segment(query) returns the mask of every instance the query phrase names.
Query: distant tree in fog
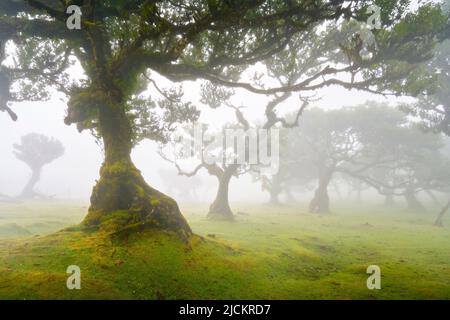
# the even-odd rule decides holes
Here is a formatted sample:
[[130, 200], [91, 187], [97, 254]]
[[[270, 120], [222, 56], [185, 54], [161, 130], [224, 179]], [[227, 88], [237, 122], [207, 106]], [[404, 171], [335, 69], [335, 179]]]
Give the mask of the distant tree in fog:
[[52, 162], [64, 154], [64, 148], [61, 142], [54, 138], [50, 138], [41, 134], [31, 133], [22, 137], [20, 144], [14, 144], [14, 154], [17, 158], [25, 163], [32, 171], [31, 177], [23, 190], [21, 194], [21, 198], [31, 199], [39, 196], [39, 195], [34, 188], [39, 181], [41, 177], [42, 168], [46, 165]]
[[383, 105], [368, 103], [368, 105], [329, 111], [314, 109], [307, 111], [302, 118], [298, 129], [291, 129], [289, 146], [296, 152], [296, 174], [314, 175], [317, 180], [317, 187], [309, 208], [311, 212], [319, 213], [328, 212], [330, 207], [330, 200], [328, 192], [330, 182], [338, 176], [356, 181], [376, 189], [379, 193], [388, 197], [396, 195], [405, 197], [410, 208], [421, 208], [416, 196], [418, 192], [426, 190], [443, 190], [449, 181], [443, 174], [447, 159], [440, 151], [443, 145], [440, 135], [425, 134], [409, 123], [406, 116], [393, 108]]
[[[218, 187], [215, 199], [210, 206], [208, 214], [208, 219], [221, 220], [233, 220], [234, 216], [229, 203], [229, 186], [232, 178], [242, 175], [249, 171], [249, 166], [245, 163], [229, 163], [225, 156], [226, 150], [224, 143], [213, 139], [207, 139], [203, 131], [202, 141], [204, 145], [195, 159], [198, 163], [194, 169], [190, 171], [182, 168], [179, 163], [177, 154], [174, 155], [175, 159], [170, 158], [164, 151], [161, 145], [160, 152], [162, 158], [174, 164], [180, 176], [192, 177], [198, 174], [203, 168], [212, 176], [216, 177], [218, 182]], [[240, 108], [235, 107], [235, 111], [238, 122], [231, 125], [225, 125], [222, 130], [224, 138], [226, 129], [238, 129], [249, 130], [249, 123], [245, 120]], [[208, 156], [212, 157], [217, 156], [217, 160], [212, 163], [205, 160]]]
[[[417, 197], [418, 193], [425, 192], [429, 195], [434, 191], [445, 191], [450, 185], [450, 173], [447, 169], [450, 165], [449, 159], [442, 151], [444, 144], [443, 138], [440, 134], [425, 133], [413, 124], [396, 127], [384, 136], [380, 135], [380, 142], [371, 144], [370, 157], [386, 158], [385, 160], [363, 172], [353, 173], [349, 171], [347, 173], [365, 182], [387, 197], [386, 201], [390, 201], [393, 196], [401, 196], [405, 198], [408, 210], [422, 212], [426, 210]], [[391, 159], [385, 155], [392, 155]]]
[[277, 173], [273, 175], [261, 174], [261, 171], [255, 170], [251, 172], [254, 182], [260, 181], [262, 191], [269, 193], [269, 200], [268, 204], [272, 206], [278, 206], [283, 204], [279, 197], [284, 194], [286, 199], [286, 203], [293, 203], [296, 201], [294, 192], [298, 191], [311, 190], [316, 177], [311, 163], [302, 162], [299, 156], [298, 151], [295, 145], [295, 139], [291, 139], [290, 135], [290, 131], [294, 131], [293, 127], [282, 129], [280, 133], [280, 154], [279, 169]]

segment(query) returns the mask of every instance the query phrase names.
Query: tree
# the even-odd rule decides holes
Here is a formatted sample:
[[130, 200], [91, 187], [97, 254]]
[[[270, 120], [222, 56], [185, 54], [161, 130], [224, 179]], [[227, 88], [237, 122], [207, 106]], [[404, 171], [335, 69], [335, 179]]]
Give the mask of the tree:
[[[175, 152], [175, 159], [172, 159], [164, 153], [163, 146], [160, 149], [160, 154], [162, 158], [174, 164], [178, 171], [179, 175], [190, 177], [195, 176], [202, 169], [206, 169], [209, 174], [217, 178], [218, 182], [218, 188], [215, 199], [210, 206], [208, 214], [208, 218], [218, 220], [233, 220], [234, 216], [229, 203], [229, 188], [230, 182], [233, 177], [238, 177], [247, 172], [249, 167], [245, 159], [243, 163], [238, 163], [236, 158], [239, 157], [237, 150], [233, 150], [229, 149], [226, 140], [227, 134], [227, 130], [237, 130], [238, 133], [245, 133], [250, 127], [249, 123], [245, 119], [239, 107], [235, 107], [230, 105], [230, 107], [235, 108], [235, 112], [238, 123], [224, 126], [219, 132], [212, 134], [202, 130], [201, 135], [202, 145], [200, 150], [194, 155], [199, 163], [192, 171], [183, 170], [180, 165], [178, 159], [183, 157]], [[185, 137], [189, 142], [193, 143], [192, 139], [197, 138], [191, 131], [190, 137]], [[190, 151], [184, 150], [178, 150], [183, 154]], [[207, 126], [201, 125], [202, 129]], [[177, 141], [173, 141], [175, 145]]]
[[30, 133], [30, 134], [23, 136], [20, 144], [14, 144], [14, 154], [18, 159], [22, 161], [31, 169], [32, 173], [30, 179], [21, 193], [21, 198], [29, 199], [41, 196], [33, 189], [39, 181], [41, 177], [42, 168], [60, 157], [64, 154], [64, 148], [60, 141], [40, 134]]
[[[173, 130], [175, 123], [195, 120], [198, 114], [191, 104], [183, 102], [181, 90], [163, 91], [162, 101], [150, 100], [143, 91], [149, 83], [155, 84], [155, 72], [174, 82], [202, 79], [218, 85], [244, 89], [260, 94], [274, 94], [282, 92], [315, 90], [330, 85], [378, 92], [393, 91], [406, 94], [414, 83], [428, 82], [428, 78], [417, 69], [417, 63], [426, 60], [437, 35], [447, 30], [445, 18], [437, 7], [425, 5], [416, 13], [407, 13], [407, 1], [311, 1], [307, 0], [289, 1], [205, 1], [155, 1], [29, 0], [23, 1], [5, 0], [0, 3], [1, 56], [4, 67], [1, 72], [9, 90], [1, 92], [1, 110], [8, 110], [5, 101], [40, 100], [47, 98], [52, 87], [68, 97], [66, 124], [76, 124], [79, 130], [92, 130], [103, 143], [105, 156], [98, 181], [92, 193], [90, 210], [82, 225], [89, 227], [103, 227], [118, 231], [130, 232], [137, 229], [154, 228], [176, 231], [183, 236], [188, 236], [191, 232], [175, 201], [149, 186], [133, 163], [130, 156], [133, 146], [144, 137], [164, 141], [167, 132]], [[342, 57], [323, 62], [309, 70], [298, 82], [281, 87], [272, 88], [240, 81], [240, 76], [247, 67], [283, 51], [295, 37], [300, 36], [310, 27], [317, 25], [339, 25], [343, 19], [368, 20], [367, 6], [373, 3], [382, 5], [383, 29], [375, 31], [378, 47], [368, 48], [372, 55], [370, 61], [360, 59], [361, 38], [356, 37], [349, 46], [335, 48], [346, 53], [347, 58], [342, 68]], [[67, 30], [66, 25], [68, 5], [79, 5], [82, 12], [81, 30]], [[69, 84], [70, 67], [75, 61], [84, 69], [84, 77]], [[338, 75], [353, 74], [353, 81], [339, 80]]]
[[[374, 188], [381, 194], [385, 196], [388, 205], [393, 196], [403, 196], [407, 202], [408, 210], [423, 212], [425, 209], [416, 196], [421, 192], [442, 191], [449, 187], [450, 177], [446, 169], [449, 164], [449, 160], [443, 149], [445, 145], [442, 135], [430, 133], [425, 133], [414, 123], [394, 109], [384, 111], [378, 107], [361, 115], [356, 122], [365, 124], [360, 130], [361, 134], [360, 139], [361, 145], [365, 146], [358, 162], [358, 167], [363, 163], [368, 163], [362, 169], [346, 168], [341, 169], [342, 173], [359, 180]], [[382, 119], [377, 114], [382, 115]]]
[[388, 106], [369, 103], [367, 105], [328, 111], [310, 109], [301, 120], [299, 128], [292, 130], [290, 140], [291, 149], [296, 150], [296, 174], [314, 175], [317, 180], [317, 188], [310, 204], [310, 211], [317, 213], [329, 212], [329, 202], [328, 187], [337, 174], [345, 179], [349, 179], [377, 189], [379, 193], [388, 196], [393, 195], [404, 196], [411, 208], [419, 208], [419, 203], [415, 196], [421, 190], [438, 190], [445, 187], [449, 180], [442, 172], [448, 162], [440, 151], [443, 145], [439, 136], [432, 134], [425, 134], [409, 122], [403, 113]]
[[280, 131], [279, 164], [279, 168], [276, 174], [270, 175], [264, 174], [259, 170], [252, 170], [251, 173], [254, 181], [261, 181], [262, 191], [269, 192], [269, 200], [268, 204], [272, 206], [278, 206], [282, 204], [280, 197], [283, 192], [286, 196], [287, 202], [296, 202], [292, 193], [293, 190], [309, 190], [316, 178], [315, 169], [312, 163], [303, 161], [299, 155], [295, 144], [292, 146], [294, 139], [291, 132], [296, 130], [296, 126], [290, 128], [284, 128]]
[[312, 169], [305, 171], [300, 171], [309, 175], [313, 174], [317, 180], [317, 186], [314, 196], [309, 205], [309, 211], [316, 213], [325, 213], [329, 211], [329, 203], [328, 186], [339, 169], [352, 161], [358, 156], [362, 149], [358, 139], [358, 132], [353, 129], [354, 125], [352, 117], [355, 112], [352, 108], [330, 111], [327, 112], [317, 108], [306, 111], [297, 130], [293, 130], [290, 136], [291, 148], [297, 152], [297, 165], [300, 170], [304, 167]]

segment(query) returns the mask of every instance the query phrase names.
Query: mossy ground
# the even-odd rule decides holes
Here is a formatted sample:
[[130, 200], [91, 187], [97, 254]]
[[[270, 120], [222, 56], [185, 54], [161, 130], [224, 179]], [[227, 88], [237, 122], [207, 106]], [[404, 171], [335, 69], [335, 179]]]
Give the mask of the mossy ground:
[[[72, 203], [59, 203], [53, 204], [36, 203], [32, 204], [0, 204], [0, 259], [0, 299], [267, 299], [450, 299], [450, 227], [438, 228], [431, 226], [436, 214], [409, 214], [400, 210], [387, 212], [381, 207], [350, 209], [340, 206], [330, 215], [323, 216], [306, 213], [306, 206], [272, 208], [261, 206], [234, 206], [241, 212], [233, 222], [217, 222], [206, 219], [207, 207], [189, 207], [183, 209], [196, 235], [187, 244], [170, 234], [146, 231], [133, 236], [125, 242], [113, 242], [105, 234], [82, 231], [76, 227], [45, 235], [82, 219], [86, 212], [85, 206]], [[380, 266], [382, 274], [382, 290], [369, 291], [366, 286], [366, 267], [373, 264]], [[67, 290], [66, 285], [68, 265], [78, 265], [81, 269], [81, 290]], [[1, 226], [12, 222], [36, 235], [12, 240], [11, 228], [6, 236], [1, 234]], [[446, 225], [450, 226], [450, 220], [445, 220]]]

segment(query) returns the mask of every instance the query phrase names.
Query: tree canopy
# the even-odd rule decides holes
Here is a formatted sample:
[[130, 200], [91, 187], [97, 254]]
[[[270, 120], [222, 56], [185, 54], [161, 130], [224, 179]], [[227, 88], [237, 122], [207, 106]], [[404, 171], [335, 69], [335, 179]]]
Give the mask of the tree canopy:
[[44, 166], [52, 162], [60, 157], [64, 154], [64, 148], [62, 144], [59, 140], [35, 133], [31, 133], [22, 137], [20, 144], [14, 144], [14, 150], [13, 152], [16, 158], [24, 162], [32, 171], [31, 177], [24, 189], [21, 196], [24, 198], [31, 198], [36, 196], [38, 194], [34, 191], [34, 187], [40, 179], [41, 171]]
[[404, 196], [410, 205], [419, 203], [415, 200], [415, 195], [422, 191], [446, 191], [450, 186], [450, 176], [448, 172], [449, 158], [445, 149], [445, 145], [442, 135], [423, 132], [401, 112], [392, 107], [371, 103], [366, 106], [349, 107], [341, 109], [326, 111], [316, 108], [306, 111], [300, 122], [299, 128], [289, 129], [289, 148], [282, 148], [281, 157], [285, 159], [281, 164], [286, 167], [279, 172], [291, 172], [290, 183], [304, 183], [313, 180], [317, 186], [314, 197], [310, 205], [310, 211], [319, 213], [329, 211], [329, 199], [328, 190], [332, 181], [340, 176], [366, 185], [386, 196]]

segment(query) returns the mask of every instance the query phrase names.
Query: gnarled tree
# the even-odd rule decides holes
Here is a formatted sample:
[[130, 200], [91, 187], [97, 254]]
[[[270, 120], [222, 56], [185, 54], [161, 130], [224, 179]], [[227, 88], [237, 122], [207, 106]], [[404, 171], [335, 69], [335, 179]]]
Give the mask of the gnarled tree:
[[[210, 206], [208, 214], [208, 218], [216, 220], [233, 220], [234, 216], [229, 203], [229, 187], [232, 177], [238, 177], [247, 172], [249, 168], [246, 161], [237, 163], [236, 158], [238, 158], [237, 150], [229, 150], [226, 140], [226, 131], [231, 129], [246, 131], [250, 128], [249, 124], [245, 119], [240, 109], [236, 106], [235, 111], [239, 124], [225, 125], [223, 129], [213, 135], [208, 132], [202, 131], [200, 137], [193, 135], [186, 137], [187, 141], [194, 142], [190, 139], [201, 138], [202, 145], [200, 150], [195, 150], [193, 155], [199, 159], [194, 159], [199, 163], [192, 171], [188, 171], [181, 168], [178, 160], [180, 157], [175, 151], [173, 160], [164, 152], [163, 148], [160, 148], [160, 154], [162, 158], [174, 164], [179, 174], [183, 176], [192, 177], [199, 173], [200, 169], [205, 169], [210, 175], [216, 177], [218, 181], [218, 187], [215, 199]], [[187, 150], [181, 150], [181, 153], [186, 153]]]
[[[6, 81], [1, 92], [1, 109], [8, 111], [9, 107], [5, 101], [40, 100], [48, 97], [51, 86], [68, 96], [67, 124], [77, 124], [79, 130], [91, 129], [103, 142], [105, 157], [97, 184], [93, 190], [89, 212], [83, 224], [90, 227], [109, 226], [115, 230], [153, 228], [173, 230], [188, 237], [191, 232], [175, 201], [150, 187], [132, 162], [130, 154], [134, 144], [143, 138], [164, 139], [164, 133], [171, 130], [176, 122], [196, 118], [196, 113], [191, 106], [181, 102], [179, 91], [173, 91], [174, 96], [159, 103], [159, 112], [155, 111], [155, 100], [150, 101], [142, 94], [148, 82], [145, 75], [152, 77], [151, 70], [173, 81], [204, 79], [219, 85], [244, 89], [261, 94], [272, 94], [294, 91], [313, 91], [326, 86], [333, 85], [377, 92], [392, 90], [399, 93], [406, 93], [413, 83], [423, 83], [428, 81], [417, 68], [418, 63], [428, 59], [437, 34], [446, 30], [446, 20], [439, 9], [427, 4], [415, 13], [406, 13], [408, 1], [360, 1], [332, 0], [328, 1], [216, 0], [135, 1], [51, 0], [2, 0], [0, 4], [0, 48], [3, 67], [0, 71]], [[242, 81], [239, 76], [248, 66], [264, 60], [285, 49], [293, 39], [315, 25], [336, 25], [351, 18], [367, 22], [367, 8], [372, 2], [382, 7], [382, 28], [374, 33], [379, 46], [367, 48], [372, 54], [370, 60], [360, 59], [362, 39], [355, 36], [347, 46], [336, 46], [336, 56], [323, 60], [296, 82], [279, 88]], [[66, 10], [69, 5], [79, 5], [82, 12], [81, 30], [68, 30], [66, 26]], [[70, 83], [69, 70], [74, 61], [83, 68], [84, 77]], [[340, 75], [352, 75], [352, 81], [341, 80]]]

